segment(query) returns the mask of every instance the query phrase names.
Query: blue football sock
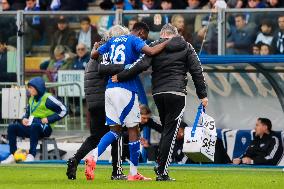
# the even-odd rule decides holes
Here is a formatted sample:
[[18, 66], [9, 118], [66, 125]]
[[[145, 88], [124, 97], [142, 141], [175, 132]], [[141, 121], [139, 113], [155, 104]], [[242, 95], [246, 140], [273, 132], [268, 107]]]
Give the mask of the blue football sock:
[[101, 139], [97, 147], [98, 149], [98, 157], [105, 151], [108, 146], [116, 140], [118, 139], [118, 135], [114, 132], [110, 131], [104, 135]]
[[140, 141], [136, 141], [134, 142], [129, 142], [130, 159], [130, 174], [132, 175], [136, 175], [137, 173], [137, 168], [139, 160], [140, 152]]

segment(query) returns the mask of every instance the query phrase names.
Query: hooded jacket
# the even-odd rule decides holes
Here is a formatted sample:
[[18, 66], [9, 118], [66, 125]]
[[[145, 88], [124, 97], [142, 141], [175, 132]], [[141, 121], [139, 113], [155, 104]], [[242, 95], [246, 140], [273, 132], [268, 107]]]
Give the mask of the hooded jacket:
[[[155, 94], [165, 92], [179, 92], [187, 94], [186, 88], [188, 80], [187, 77], [187, 71], [191, 74], [196, 90], [196, 92], [200, 100], [201, 99], [207, 97], [206, 85], [200, 61], [193, 47], [188, 43], [180, 36], [171, 39], [168, 44], [166, 48], [159, 54], [153, 57], [145, 56], [141, 59], [134, 63], [131, 67], [116, 75], [119, 82], [127, 80], [146, 70], [152, 65], [152, 93]], [[167, 39], [161, 39], [153, 43], [149, 46], [154, 46], [162, 42]]]
[[[61, 102], [51, 95], [47, 98], [47, 99], [45, 103], [46, 108], [54, 112], [55, 113], [47, 117], [49, 125], [50, 124], [54, 123], [57, 121], [61, 119], [67, 115], [67, 109], [65, 105]], [[40, 77], [35, 77], [28, 82], [28, 86], [32, 86], [37, 90], [38, 94], [38, 95], [34, 97], [34, 99], [37, 103], [39, 101], [42, 96], [46, 93], [46, 89], [44, 80]], [[26, 112], [23, 118], [27, 118], [28, 119], [30, 115], [30, 106], [28, 105], [26, 109]], [[33, 122], [36, 123], [41, 123], [41, 119], [37, 118], [34, 118]]]

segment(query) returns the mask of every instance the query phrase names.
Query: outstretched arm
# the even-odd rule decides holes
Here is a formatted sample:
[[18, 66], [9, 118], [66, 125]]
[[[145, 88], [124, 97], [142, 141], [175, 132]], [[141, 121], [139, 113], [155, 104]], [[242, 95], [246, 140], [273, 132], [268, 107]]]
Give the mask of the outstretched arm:
[[108, 76], [112, 76], [121, 72], [124, 70], [124, 65], [122, 64], [99, 64], [98, 67], [98, 71], [100, 75]]
[[152, 58], [146, 55], [147, 56], [143, 56], [142, 59], [139, 59], [134, 63], [130, 66], [130, 68], [123, 70], [123, 71], [116, 75], [112, 77], [113, 82], [121, 82], [126, 81], [132, 78], [133, 78], [142, 72], [147, 70], [151, 65], [151, 62]]
[[152, 56], [160, 53], [165, 48], [169, 41], [170, 40], [165, 40], [165, 41], [159, 44], [152, 47], [150, 47], [147, 45], [145, 45], [142, 49], [143, 53], [145, 53], [147, 55]]

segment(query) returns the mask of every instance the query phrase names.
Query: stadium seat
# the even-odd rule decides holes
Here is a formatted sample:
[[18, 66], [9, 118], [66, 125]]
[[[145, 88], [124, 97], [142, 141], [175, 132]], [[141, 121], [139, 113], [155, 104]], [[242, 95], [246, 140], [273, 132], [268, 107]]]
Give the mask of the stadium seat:
[[[44, 138], [40, 141], [43, 143], [40, 144], [40, 148], [42, 155], [42, 160], [59, 160], [61, 159], [60, 156], [59, 150], [57, 146], [57, 142], [56, 142], [55, 138]], [[52, 151], [48, 151], [48, 147], [49, 143], [51, 145], [53, 145], [53, 149]]]
[[10, 154], [10, 149], [8, 144], [0, 144], [0, 161], [2, 161], [6, 159]]
[[244, 154], [246, 150], [250, 144], [252, 140], [251, 130], [238, 130], [236, 133], [235, 142], [233, 152], [233, 158], [237, 158]]
[[49, 57], [26, 57], [25, 60], [25, 69], [26, 71], [35, 70], [40, 70], [40, 64], [45, 61], [49, 59]]

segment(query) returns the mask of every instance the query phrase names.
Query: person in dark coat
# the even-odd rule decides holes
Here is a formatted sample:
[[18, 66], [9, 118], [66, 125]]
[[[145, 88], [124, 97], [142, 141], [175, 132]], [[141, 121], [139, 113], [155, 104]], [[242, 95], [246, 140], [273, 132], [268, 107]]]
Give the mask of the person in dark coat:
[[239, 158], [234, 159], [233, 162], [235, 164], [242, 164], [263, 165], [277, 165], [283, 154], [283, 148], [279, 139], [274, 133], [272, 130], [272, 124], [270, 120], [266, 118], [258, 118], [255, 128], [255, 137], [244, 154]]
[[158, 166], [156, 170], [157, 178], [156, 176], [156, 181], [168, 181], [175, 180], [169, 177], [167, 168], [169, 166], [175, 145], [177, 134], [180, 127], [181, 121], [185, 107], [185, 101], [187, 92], [186, 88], [188, 79], [187, 78], [187, 71], [191, 74], [196, 90], [197, 96], [202, 101], [203, 106], [207, 106], [208, 102], [205, 79], [204, 78], [200, 61], [193, 47], [189, 44], [180, 36], [178, 36], [177, 28], [169, 24], [165, 24], [160, 33], [161, 39], [151, 44], [154, 46], [161, 43], [167, 39], [171, 39], [164, 50], [154, 57], [145, 56], [139, 61], [133, 64], [130, 69], [126, 69], [122, 72], [112, 77], [112, 82], [121, 82], [126, 81], [152, 66], [152, 91], [155, 103], [157, 106], [159, 112], [159, 116], [163, 127], [162, 136], [159, 148], [159, 154], [157, 160]]
[[77, 70], [85, 70], [87, 64], [90, 58], [90, 54], [87, 49], [87, 46], [85, 44], [79, 43], [76, 47], [76, 51], [77, 55], [74, 59], [73, 65], [72, 69]]
[[[101, 138], [109, 131], [109, 127], [105, 125], [106, 118], [105, 111], [105, 95], [106, 85], [108, 80], [108, 76], [112, 75], [121, 71], [125, 68], [123, 65], [115, 64], [111, 65], [108, 70], [104, 70], [104, 73], [98, 71], [100, 66], [102, 65], [101, 62], [105, 63], [109, 61], [106, 54], [101, 56], [96, 60], [91, 59], [87, 65], [85, 71], [85, 77], [84, 81], [85, 83], [84, 87], [86, 98], [87, 106], [90, 116], [90, 131], [91, 135], [86, 139], [80, 148], [73, 157], [68, 160], [67, 165], [68, 165], [66, 174], [69, 179], [76, 179], [76, 174], [78, 163], [92, 150], [97, 146]], [[121, 162], [122, 148], [121, 139], [112, 143], [112, 160], [113, 170], [111, 178], [113, 180], [126, 180], [127, 178], [122, 171]]]
[[53, 53], [55, 48], [57, 45], [61, 45], [68, 48], [73, 52], [75, 52], [76, 46], [77, 44], [76, 33], [68, 27], [68, 24], [67, 19], [61, 16], [58, 20], [57, 23], [57, 29], [52, 37], [51, 41], [50, 52], [50, 56], [53, 57]]
[[91, 25], [91, 21], [89, 17], [82, 17], [80, 20], [80, 25], [81, 29], [78, 36], [78, 44], [81, 43], [85, 44], [87, 46], [88, 50], [91, 50], [92, 46], [95, 42], [99, 42], [101, 40], [101, 36], [98, 33], [98, 32], [97, 28]]

